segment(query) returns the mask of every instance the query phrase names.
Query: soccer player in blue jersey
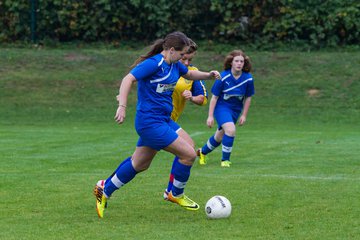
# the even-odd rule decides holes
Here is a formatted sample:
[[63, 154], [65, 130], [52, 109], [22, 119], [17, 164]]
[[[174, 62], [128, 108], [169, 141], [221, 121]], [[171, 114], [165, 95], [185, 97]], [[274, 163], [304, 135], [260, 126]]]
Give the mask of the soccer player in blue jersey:
[[101, 181], [96, 184], [94, 191], [96, 198], [96, 207], [99, 218], [102, 218], [107, 204], [107, 200], [112, 194], [116, 190], [120, 188], [129, 182], [139, 173], [148, 169], [157, 152], [162, 149], [171, 153], [180, 158], [174, 172], [174, 181], [173, 186], [168, 195], [168, 200], [175, 203], [189, 210], [199, 210], [199, 205], [184, 194], [184, 189], [189, 178], [192, 165], [196, 157], [196, 153], [192, 146], [182, 137], [177, 134], [173, 129], [179, 127], [170, 117], [173, 108], [172, 103], [172, 94], [175, 86], [180, 76], [194, 80], [220, 78], [220, 74], [216, 71], [204, 72], [193, 70], [189, 70], [179, 61], [188, 50], [190, 42], [187, 36], [180, 32], [169, 33], [164, 39], [158, 39], [151, 47], [149, 52], [145, 55], [141, 56], [135, 61], [133, 69], [122, 80], [117, 99], [119, 103], [115, 116], [116, 123], [122, 124], [125, 119], [128, 96], [131, 89], [132, 84], [137, 81], [137, 95], [138, 97], [135, 121], [135, 128], [139, 136], [135, 152], [121, 163], [111, 176], [104, 181]]
[[[197, 105], [201, 106], [206, 105], [207, 101], [207, 91], [205, 85], [203, 81], [196, 81], [185, 79], [184, 77], [180, 77], [175, 87], [172, 97], [173, 106], [173, 110], [171, 114], [171, 119], [177, 122], [185, 107], [187, 101], [189, 101]], [[196, 54], [198, 48], [196, 43], [189, 38], [190, 44], [189, 48], [187, 52], [180, 60], [189, 70], [199, 70], [195, 67], [191, 63], [193, 59]], [[173, 185], [174, 177], [174, 171], [176, 168], [176, 164], [178, 164], [178, 158], [177, 155], [174, 159], [172, 167], [169, 178], [168, 186], [163, 195], [165, 200], [168, 200], [168, 194], [171, 190]], [[184, 138], [191, 146], [196, 147], [193, 141], [187, 132], [180, 127], [178, 129], [174, 129], [178, 135]]]
[[210, 101], [207, 122], [208, 127], [212, 127], [214, 123], [214, 115], [217, 122], [218, 127], [214, 135], [209, 138], [206, 144], [201, 148], [196, 151], [199, 157], [199, 163], [202, 165], [206, 164], [206, 160], [205, 156], [212, 151], [222, 143], [222, 154], [221, 167], [230, 167], [230, 157], [232, 150], [236, 129], [236, 121], [241, 127], [246, 121], [246, 119], [251, 102], [251, 97], [255, 94], [253, 77], [250, 72], [251, 70], [251, 65], [249, 57], [244, 54], [241, 50], [234, 50], [225, 58], [224, 65], [224, 70], [221, 74], [221, 79], [216, 81], [212, 88], [212, 97]]

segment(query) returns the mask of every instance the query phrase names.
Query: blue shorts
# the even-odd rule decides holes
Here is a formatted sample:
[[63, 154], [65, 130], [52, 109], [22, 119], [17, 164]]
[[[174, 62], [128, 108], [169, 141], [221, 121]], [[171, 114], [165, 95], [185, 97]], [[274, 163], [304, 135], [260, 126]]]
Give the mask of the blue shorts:
[[214, 116], [218, 124], [218, 128], [219, 130], [222, 129], [222, 125], [225, 123], [229, 122], [233, 122], [236, 126], [236, 123], [240, 115], [240, 112], [237, 112], [230, 109], [226, 107], [220, 107], [216, 106], [214, 112]]
[[169, 123], [169, 126], [176, 132], [182, 128], [174, 121], [172, 119]]
[[152, 124], [147, 124], [147, 126], [137, 127], [136, 130], [139, 136], [140, 136], [137, 145], [138, 147], [145, 146], [152, 148], [158, 151], [168, 146], [178, 138], [178, 134], [175, 132], [181, 127], [177, 123], [170, 119], [169, 121], [163, 121], [159, 120], [157, 121], [155, 120], [150, 123]]

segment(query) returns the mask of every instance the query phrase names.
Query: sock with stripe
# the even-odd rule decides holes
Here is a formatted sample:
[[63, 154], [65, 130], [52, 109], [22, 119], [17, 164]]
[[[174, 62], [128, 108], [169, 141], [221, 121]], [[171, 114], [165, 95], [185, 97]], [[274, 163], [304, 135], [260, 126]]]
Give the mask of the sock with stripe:
[[189, 166], [185, 165], [178, 161], [174, 168], [174, 179], [172, 188], [171, 192], [172, 191], [173, 196], [178, 196], [182, 194], [183, 194], [185, 186], [188, 180], [190, 175], [190, 171], [192, 166]]
[[214, 150], [217, 147], [221, 144], [221, 142], [217, 142], [214, 137], [214, 135], [210, 137], [207, 142], [202, 148], [201, 150], [202, 154], [206, 155], [207, 154]]
[[106, 183], [107, 182], [111, 180], [111, 179], [122, 165], [129, 161], [131, 161], [131, 157], [129, 157], [122, 162], [120, 164], [114, 172], [105, 180], [105, 185]]
[[229, 136], [225, 134], [222, 141], [222, 161], [230, 161], [230, 157], [232, 149], [232, 148], [234, 141], [234, 137]]
[[137, 173], [133, 167], [132, 164], [131, 158], [129, 157], [118, 167], [115, 173], [111, 178], [110, 181], [106, 181], [104, 188], [104, 193], [107, 198], [111, 196], [113, 192], [132, 180], [136, 175]]
[[169, 192], [172, 190], [173, 183], [174, 179], [174, 171], [176, 167], [175, 167], [178, 162], [179, 159], [176, 155], [175, 158], [174, 158], [170, 174], [169, 179], [168, 186], [166, 191]]

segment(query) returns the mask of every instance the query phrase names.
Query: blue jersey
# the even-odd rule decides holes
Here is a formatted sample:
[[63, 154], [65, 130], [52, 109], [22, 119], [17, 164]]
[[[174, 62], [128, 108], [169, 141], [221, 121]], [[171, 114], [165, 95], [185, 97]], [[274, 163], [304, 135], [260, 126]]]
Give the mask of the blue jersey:
[[253, 79], [252, 75], [249, 73], [243, 72], [239, 78], [237, 79], [234, 78], [230, 70], [226, 70], [221, 73], [221, 80], [216, 80], [212, 88], [212, 94], [219, 97], [218, 98], [215, 109], [219, 107], [224, 108], [222, 107], [228, 108], [235, 112], [240, 113], [243, 107], [244, 99], [251, 96], [255, 94]]
[[179, 77], [187, 73], [188, 71], [187, 67], [180, 62], [168, 64], [165, 61], [163, 55], [158, 54], [145, 60], [132, 69], [130, 72], [136, 79], [138, 83], [138, 93], [137, 114], [137, 118], [143, 121], [149, 118], [154, 118], [167, 119], [170, 117], [172, 110], [172, 94]]

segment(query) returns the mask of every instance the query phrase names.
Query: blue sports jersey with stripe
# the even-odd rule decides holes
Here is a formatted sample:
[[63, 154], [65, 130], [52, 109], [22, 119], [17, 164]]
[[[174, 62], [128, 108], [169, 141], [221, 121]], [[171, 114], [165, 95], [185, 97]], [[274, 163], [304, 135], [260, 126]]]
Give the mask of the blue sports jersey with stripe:
[[173, 128], [172, 121], [170, 117], [173, 108], [172, 101], [172, 94], [179, 77], [187, 73], [188, 71], [187, 67], [179, 62], [169, 64], [165, 62], [163, 55], [158, 54], [145, 60], [139, 64], [133, 69], [130, 72], [136, 79], [138, 83], [138, 99], [135, 123], [136, 130], [140, 137], [137, 146], [147, 146], [157, 150], [159, 150], [171, 144], [177, 137], [177, 135]]
[[156, 116], [161, 117], [170, 115], [172, 111], [172, 94], [175, 86], [180, 76], [186, 74], [188, 71], [187, 67], [180, 62], [168, 64], [164, 61], [163, 55], [158, 54], [145, 60], [139, 64], [129, 72], [138, 80], [138, 93], [137, 114], [154, 117]]
[[212, 88], [212, 94], [219, 97], [215, 108], [222, 107], [228, 108], [238, 113], [242, 111], [244, 99], [253, 95], [255, 92], [252, 75], [249, 73], [243, 72], [239, 78], [235, 79], [232, 74], [230, 69], [222, 72], [220, 80], [216, 80]]

